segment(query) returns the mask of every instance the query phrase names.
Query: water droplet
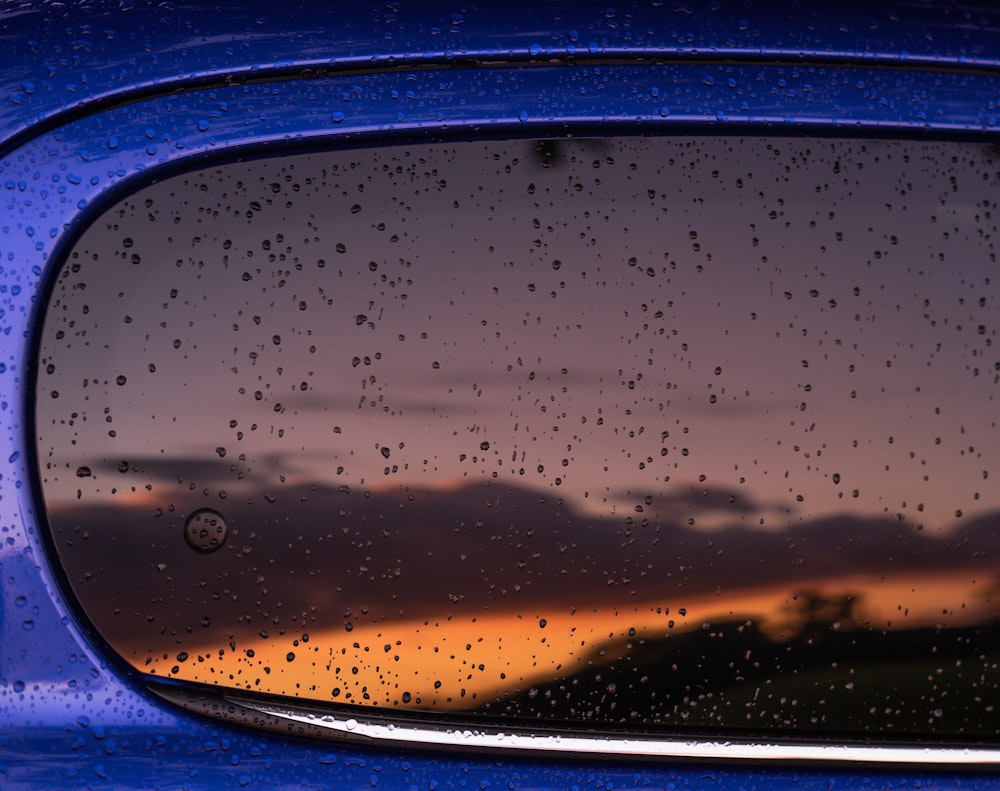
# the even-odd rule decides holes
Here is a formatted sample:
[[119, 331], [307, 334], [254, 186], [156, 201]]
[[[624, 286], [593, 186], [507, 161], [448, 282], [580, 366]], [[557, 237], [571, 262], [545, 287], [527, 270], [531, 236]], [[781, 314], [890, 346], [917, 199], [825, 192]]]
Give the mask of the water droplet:
[[222, 515], [211, 509], [201, 509], [191, 514], [186, 521], [184, 528], [184, 537], [190, 547], [199, 552], [205, 553], [212, 552], [218, 549], [225, 543], [228, 533], [228, 527]]
[[76, 473], [77, 477], [84, 478], [91, 477], [92, 473], [91, 469], [86, 466], [82, 466], [77, 469]]

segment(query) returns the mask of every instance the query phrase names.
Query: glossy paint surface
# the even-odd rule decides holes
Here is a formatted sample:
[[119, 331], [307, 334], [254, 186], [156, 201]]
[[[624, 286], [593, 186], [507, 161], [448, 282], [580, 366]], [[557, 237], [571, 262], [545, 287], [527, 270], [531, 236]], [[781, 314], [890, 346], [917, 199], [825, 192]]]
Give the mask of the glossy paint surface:
[[[720, 131], [880, 130], [913, 134], [992, 135], [998, 100], [996, 20], [981, 8], [943, 13], [922, 6], [892, 14], [865, 6], [804, 18], [756, 11], [719, 19], [718, 12], [648, 6], [571, 12], [543, 5], [524, 12], [371, 6], [326, 22], [319, 10], [305, 20], [279, 8], [248, 6], [245, 14], [209, 14], [197, 8], [96, 5], [76, 10], [32, 4], [3, 9], [3, 134], [8, 143], [0, 163], [0, 459], [0, 558], [2, 593], [0, 624], [0, 775], [6, 786], [243, 787], [309, 784], [345, 787], [676, 787], [883, 787], [920, 783], [922, 787], [992, 786], [993, 776], [885, 770], [862, 774], [763, 768], [539, 762], [319, 745], [230, 728], [167, 708], [140, 688], [92, 636], [81, 633], [46, 556], [39, 532], [25, 416], [38, 300], [46, 297], [51, 270], [91, 211], [108, 203], [116, 189], [266, 143], [272, 150], [379, 140], [473, 136], [486, 124], [513, 134], [646, 127], [649, 131], [714, 126]], [[574, 57], [583, 46], [593, 58], [657, 50], [680, 56], [674, 65], [597, 63], [535, 66], [521, 71], [475, 64], [490, 55], [547, 60], [550, 48]], [[296, 74], [303, 64], [349, 65], [356, 73], [226, 86], [231, 73]], [[394, 69], [365, 75], [365, 64], [455, 63], [457, 52], [470, 62], [438, 70]], [[158, 95], [193, 78], [208, 80], [205, 90]], [[736, 63], [700, 63], [728, 46]], [[810, 65], [810, 52], [835, 62]]]
[[[816, 5], [791, 9], [762, 5], [636, 3], [585, 6], [543, 1], [516, 8], [498, 1], [467, 7], [436, 1], [414, 4], [394, 2], [352, 5], [230, 3], [223, 13], [199, 3], [96, 2], [80, 7], [43, 3], [8, 4], [0, 21], [0, 41], [4, 41], [3, 81], [7, 97], [0, 120], [5, 140], [65, 114], [140, 91], [156, 91], [203, 82], [221, 85], [228, 81], [293, 73], [302, 68], [356, 70], [445, 62], [467, 65], [497, 60], [544, 62], [551, 59], [662, 57], [684, 61], [809, 62], [860, 62], [933, 68], [993, 69], [1000, 60], [995, 14], [988, 4], [951, 6], [927, 2], [886, 7], [862, 3], [837, 4], [836, 10]], [[925, 81], [919, 92], [934, 85]]]

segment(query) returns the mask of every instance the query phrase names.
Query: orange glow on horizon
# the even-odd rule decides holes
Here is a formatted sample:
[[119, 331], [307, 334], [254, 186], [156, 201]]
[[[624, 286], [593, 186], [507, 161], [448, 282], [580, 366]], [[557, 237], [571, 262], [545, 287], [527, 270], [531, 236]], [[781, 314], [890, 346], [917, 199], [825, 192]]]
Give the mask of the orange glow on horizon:
[[[804, 618], [795, 610], [796, 590], [758, 587], [687, 598], [669, 606], [647, 602], [626, 610], [610, 608], [508, 612], [355, 624], [352, 631], [310, 631], [307, 641], [296, 635], [237, 643], [236, 650], [207, 647], [188, 651], [184, 660], [162, 655], [149, 661], [137, 646], [131, 660], [140, 671], [187, 681], [330, 702], [422, 709], [467, 710], [534, 687], [556, 684], [594, 664], [600, 650], [599, 665], [634, 655], [640, 642], [746, 620], [774, 641], [789, 640], [801, 630]], [[929, 573], [918, 580], [902, 574], [877, 578], [861, 576], [827, 580], [796, 588], [800, 594], [855, 601], [854, 621], [842, 628], [908, 629], [940, 625], [953, 628], [980, 623], [1000, 609], [1000, 600], [989, 597], [993, 579], [986, 570], [981, 577], [970, 578], [970, 571]]]

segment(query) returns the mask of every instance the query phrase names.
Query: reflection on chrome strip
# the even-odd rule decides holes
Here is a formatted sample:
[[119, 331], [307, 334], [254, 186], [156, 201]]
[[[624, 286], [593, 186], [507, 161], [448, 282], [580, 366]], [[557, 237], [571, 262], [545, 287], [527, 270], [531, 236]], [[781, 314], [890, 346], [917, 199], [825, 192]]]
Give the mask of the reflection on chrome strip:
[[593, 735], [528, 733], [523, 731], [502, 732], [483, 729], [462, 729], [421, 724], [383, 722], [332, 715], [319, 715], [298, 712], [294, 709], [240, 698], [226, 698], [232, 702], [281, 718], [317, 725], [335, 734], [368, 736], [374, 741], [413, 744], [433, 744], [447, 747], [483, 749], [512, 749], [564, 753], [709, 759], [718, 758], [760, 760], [804, 760], [896, 763], [901, 762], [937, 764], [974, 763], [1000, 763], [1000, 750], [987, 750], [910, 747], [853, 746], [832, 744], [745, 743], [729, 741], [700, 741], [660, 738], [639, 739]]
[[350, 716], [321, 709], [238, 696], [197, 693], [172, 687], [149, 685], [150, 690], [182, 707], [241, 724], [341, 741], [434, 747], [469, 750], [510, 750], [580, 756], [668, 758], [675, 759], [906, 764], [941, 765], [1000, 765], [1000, 748], [780, 742], [776, 741], [701, 740], [651, 736], [626, 738], [595, 732], [533, 732], [523, 728], [505, 730], [384, 717]]

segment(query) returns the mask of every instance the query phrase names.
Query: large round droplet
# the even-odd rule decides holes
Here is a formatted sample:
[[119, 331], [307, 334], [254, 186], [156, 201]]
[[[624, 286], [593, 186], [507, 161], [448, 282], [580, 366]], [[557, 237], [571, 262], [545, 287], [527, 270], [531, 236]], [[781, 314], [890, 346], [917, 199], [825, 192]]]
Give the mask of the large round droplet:
[[198, 552], [207, 553], [217, 550], [222, 547], [226, 540], [228, 533], [228, 527], [222, 515], [211, 509], [201, 509], [192, 513], [185, 522], [184, 531], [184, 537], [190, 547]]

